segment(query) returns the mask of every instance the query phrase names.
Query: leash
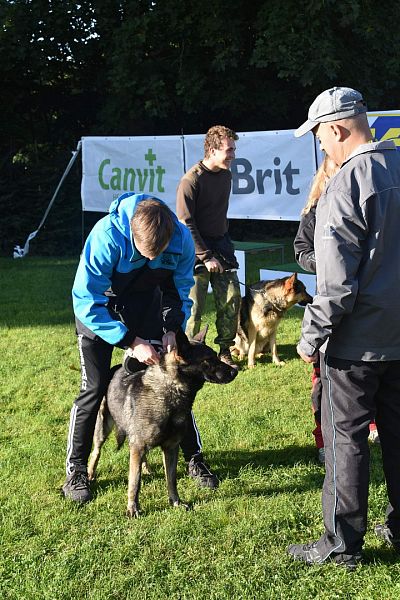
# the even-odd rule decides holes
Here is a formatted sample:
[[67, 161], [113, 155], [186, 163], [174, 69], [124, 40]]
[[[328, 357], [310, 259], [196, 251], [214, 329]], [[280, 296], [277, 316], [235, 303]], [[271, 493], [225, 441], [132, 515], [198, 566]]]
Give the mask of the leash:
[[[266, 293], [262, 290], [256, 289], [238, 280], [240, 285], [242, 285], [253, 294], [258, 293], [262, 295], [266, 298], [267, 298], [267, 297]], [[268, 303], [269, 307], [275, 311], [280, 314], [283, 314], [285, 311], [277, 306], [269, 299], [268, 299]]]

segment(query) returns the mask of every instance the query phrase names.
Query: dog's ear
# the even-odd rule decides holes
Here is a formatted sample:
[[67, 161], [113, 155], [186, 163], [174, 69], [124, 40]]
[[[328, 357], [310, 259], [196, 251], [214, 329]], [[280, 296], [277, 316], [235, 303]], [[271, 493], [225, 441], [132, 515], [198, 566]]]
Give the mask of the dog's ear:
[[177, 352], [179, 356], [183, 356], [190, 346], [190, 344], [189, 340], [183, 330], [179, 327], [177, 331], [176, 332], [176, 342]]
[[285, 283], [285, 288], [288, 289], [292, 289], [296, 283], [297, 281], [297, 273], [293, 273], [293, 275], [287, 278], [286, 282]]
[[194, 340], [204, 344], [208, 330], [208, 324], [206, 324], [204, 328], [197, 334], [193, 337], [193, 341]]

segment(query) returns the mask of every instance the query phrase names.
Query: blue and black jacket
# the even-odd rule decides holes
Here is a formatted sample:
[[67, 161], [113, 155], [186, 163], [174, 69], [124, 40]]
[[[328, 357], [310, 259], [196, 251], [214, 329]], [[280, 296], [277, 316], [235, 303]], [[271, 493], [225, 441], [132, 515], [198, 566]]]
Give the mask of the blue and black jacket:
[[166, 331], [176, 331], [180, 325], [183, 329], [189, 316], [192, 302], [189, 298], [189, 292], [193, 285], [194, 245], [190, 231], [174, 215], [175, 229], [168, 247], [154, 261], [143, 257], [135, 247], [131, 231], [130, 223], [138, 203], [153, 196], [143, 194], [125, 193], [111, 204], [109, 214], [98, 221], [87, 238], [76, 274], [72, 293], [77, 332], [93, 339], [97, 336], [111, 344], [124, 348], [130, 345], [136, 336], [148, 339], [159, 339]]

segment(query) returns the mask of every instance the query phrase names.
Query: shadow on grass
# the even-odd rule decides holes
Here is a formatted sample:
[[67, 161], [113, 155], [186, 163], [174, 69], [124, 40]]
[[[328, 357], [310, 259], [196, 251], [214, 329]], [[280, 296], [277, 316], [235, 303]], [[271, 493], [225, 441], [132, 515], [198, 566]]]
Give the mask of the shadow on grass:
[[[284, 478], [288, 479], [293, 475], [296, 479], [295, 490], [310, 489], [308, 485], [298, 485], [298, 479], [312, 481], [312, 488], [321, 487], [325, 471], [323, 466], [318, 462], [316, 447], [312, 445], [306, 446], [291, 445], [280, 448], [257, 450], [232, 450], [212, 452], [206, 452], [205, 458], [213, 470], [217, 471], [219, 477], [222, 481], [226, 479], [236, 479], [240, 477], [243, 470], [253, 471], [260, 478], [268, 478], [268, 473], [262, 474], [263, 469], [270, 471], [272, 466], [286, 474]], [[371, 456], [370, 485], [380, 485], [384, 483], [384, 476], [381, 468], [380, 451], [378, 446], [370, 445]], [[109, 477], [100, 476], [100, 481], [93, 482], [94, 489], [98, 488], [102, 489], [128, 480], [129, 457], [127, 457], [126, 468], [126, 474], [116, 474], [109, 473]], [[152, 461], [152, 451], [149, 455], [149, 462], [151, 471], [151, 475], [144, 475], [143, 481], [154, 479], [164, 479], [164, 472], [158, 456]], [[185, 476], [185, 468], [182, 457], [178, 464], [178, 480]], [[313, 469], [306, 475], [302, 467]], [[159, 450], [155, 449], [155, 453]]]
[[[299, 357], [296, 350], [296, 346], [293, 344], [281, 344], [277, 343], [277, 349], [280, 360], [286, 362], [295, 359], [299, 359]], [[256, 357], [255, 365], [263, 365], [272, 364], [272, 359], [271, 354], [268, 352], [260, 356]], [[235, 359], [235, 360], [242, 370], [247, 369], [248, 359], [247, 354], [242, 360]], [[278, 365], [276, 368], [280, 368]], [[299, 334], [300, 337], [300, 331]]]
[[[313, 455], [310, 451], [308, 459], [304, 455], [304, 449], [295, 445], [281, 449], [254, 451], [236, 451], [218, 452], [206, 456], [213, 470], [217, 471], [220, 482], [237, 480], [237, 483], [221, 492], [223, 496], [230, 498], [242, 496], [269, 496], [278, 493], [282, 493], [307, 491], [321, 488], [324, 474], [323, 469], [306, 472], [290, 472], [290, 468], [298, 467], [300, 462], [309, 466], [313, 461]], [[100, 474], [100, 478], [94, 481], [92, 485], [94, 496], [111, 487], [127, 484], [128, 472], [128, 462], [126, 474], [116, 473], [114, 478], [111, 472], [105, 477]], [[263, 474], [262, 468], [276, 467], [277, 471], [284, 469], [285, 474], [282, 478], [285, 484], [268, 483], [270, 478], [267, 473]], [[164, 479], [164, 473], [161, 465], [152, 464], [150, 455], [150, 466], [153, 474], [144, 476], [142, 480], [146, 487], [146, 481]], [[251, 478], [247, 479], [242, 477], [242, 471], [246, 469], [256, 475], [258, 481], [253, 484]], [[178, 482], [182, 482], [187, 477], [180, 461], [178, 468]]]

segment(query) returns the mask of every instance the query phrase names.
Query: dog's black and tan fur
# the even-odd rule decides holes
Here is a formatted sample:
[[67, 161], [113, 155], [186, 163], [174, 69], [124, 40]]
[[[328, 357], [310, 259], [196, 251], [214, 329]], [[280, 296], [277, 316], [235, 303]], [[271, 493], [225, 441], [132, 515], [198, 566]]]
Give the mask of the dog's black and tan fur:
[[197, 335], [194, 340], [190, 341], [180, 329], [176, 335], [177, 349], [162, 356], [159, 364], [150, 366], [145, 370], [129, 375], [122, 366], [116, 369], [100, 409], [96, 424], [93, 449], [88, 469], [89, 478], [94, 479], [102, 446], [115, 424], [118, 447], [128, 438], [130, 452], [127, 515], [131, 517], [140, 515], [139, 495], [143, 462], [148, 451], [152, 448], [158, 446], [162, 448], [165, 473], [170, 505], [175, 506], [182, 504], [178, 495], [176, 475], [179, 444], [184, 434], [196, 394], [206, 382], [222, 384], [231, 382], [237, 374], [237, 370], [220, 361], [214, 351], [204, 343], [206, 330]]
[[270, 281], [263, 280], [247, 288], [246, 295], [242, 298], [239, 323], [234, 345], [230, 351], [242, 360], [247, 353], [248, 357], [248, 368], [254, 368], [256, 355], [263, 354], [269, 347], [272, 357], [272, 362], [277, 365], [284, 365], [284, 361], [281, 361], [277, 353], [276, 334], [279, 323], [286, 311], [297, 303], [304, 304], [311, 302], [312, 298], [307, 292], [303, 283], [297, 277], [296, 272], [291, 276]]

